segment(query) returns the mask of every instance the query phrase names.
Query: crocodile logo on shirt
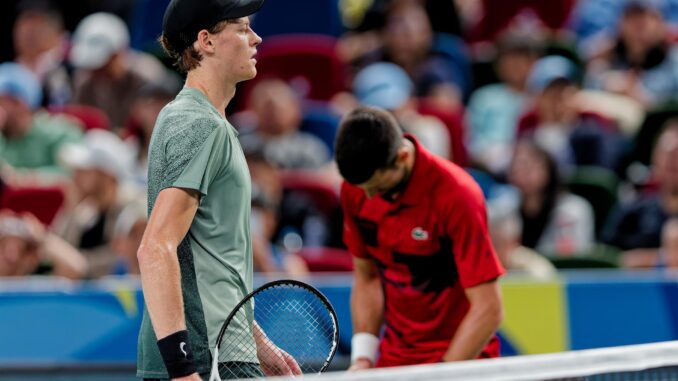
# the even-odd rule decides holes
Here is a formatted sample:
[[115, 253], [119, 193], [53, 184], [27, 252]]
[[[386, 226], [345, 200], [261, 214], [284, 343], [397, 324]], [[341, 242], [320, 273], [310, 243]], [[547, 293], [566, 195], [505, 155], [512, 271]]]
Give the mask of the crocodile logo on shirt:
[[429, 233], [422, 228], [420, 227], [414, 227], [416, 228], [412, 229], [411, 234], [412, 239], [419, 241], [423, 241], [428, 240], [429, 236]]

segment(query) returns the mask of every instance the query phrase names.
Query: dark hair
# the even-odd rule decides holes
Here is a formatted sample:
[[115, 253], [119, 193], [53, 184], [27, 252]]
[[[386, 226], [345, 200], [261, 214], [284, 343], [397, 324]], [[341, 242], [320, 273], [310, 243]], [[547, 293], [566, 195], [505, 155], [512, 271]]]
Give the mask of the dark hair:
[[339, 126], [335, 143], [335, 158], [340, 173], [345, 180], [352, 184], [360, 184], [366, 182], [377, 170], [390, 167], [395, 161], [398, 150], [402, 146], [403, 136], [403, 131], [393, 115], [384, 110], [371, 107], [359, 107], [346, 115]]
[[[522, 241], [523, 245], [534, 248], [545, 229], [555, 209], [559, 195], [563, 186], [561, 180], [557, 162], [553, 156], [543, 147], [534, 140], [527, 138], [519, 141], [516, 146], [522, 145], [527, 147], [537, 155], [545, 164], [547, 173], [547, 179], [546, 184], [542, 192], [544, 197], [541, 209], [535, 218], [533, 218], [534, 222], [532, 229], [531, 239], [526, 237], [526, 230], [524, 227]], [[521, 215], [524, 221], [526, 217], [521, 206]]]
[[[166, 54], [174, 60], [174, 64], [181, 72], [186, 73], [200, 66], [200, 62], [202, 59], [202, 55], [194, 48], [192, 44], [180, 52], [175, 50], [170, 43], [168, 38], [164, 34], [160, 36], [158, 40]], [[211, 34], [216, 34], [222, 31], [227, 25], [235, 20], [225, 20], [216, 24], [210, 28], [205, 29]]]
[[50, 22], [54, 24], [57, 28], [63, 29], [64, 25], [63, 16], [61, 11], [52, 0], [22, 0], [17, 5], [17, 14], [20, 15], [31, 13], [38, 13], [48, 18]]

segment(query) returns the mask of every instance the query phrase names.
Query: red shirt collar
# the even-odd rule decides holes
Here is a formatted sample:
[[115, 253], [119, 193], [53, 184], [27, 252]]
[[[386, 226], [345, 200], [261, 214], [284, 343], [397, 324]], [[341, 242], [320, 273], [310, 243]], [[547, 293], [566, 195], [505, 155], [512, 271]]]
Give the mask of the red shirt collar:
[[407, 133], [403, 136], [412, 142], [415, 148], [415, 161], [407, 184], [403, 192], [393, 203], [412, 205], [420, 203], [430, 189], [430, 185], [432, 181], [430, 174], [431, 165], [434, 159], [432, 154], [424, 148], [416, 138], [411, 134]]

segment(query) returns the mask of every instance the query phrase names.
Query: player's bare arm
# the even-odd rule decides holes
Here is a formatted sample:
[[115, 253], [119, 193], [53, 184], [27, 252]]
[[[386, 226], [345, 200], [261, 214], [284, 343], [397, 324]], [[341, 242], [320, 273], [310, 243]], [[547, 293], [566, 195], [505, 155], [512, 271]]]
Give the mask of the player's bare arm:
[[457, 361], [468, 360], [477, 358], [487, 343], [492, 337], [498, 328], [503, 318], [503, 311], [501, 299], [501, 291], [497, 280], [493, 280], [464, 290], [470, 304], [470, 308], [459, 327], [453, 339], [447, 352], [443, 357], [443, 361]]
[[[374, 366], [376, 351], [373, 344], [378, 342], [378, 338], [383, 320], [383, 292], [376, 266], [372, 260], [354, 257], [354, 280], [351, 295], [351, 310], [355, 335], [352, 360], [353, 360], [352, 370], [369, 368]], [[368, 335], [372, 335], [374, 339], [372, 344]], [[363, 351], [375, 353], [363, 353]]]
[[177, 252], [177, 248], [189, 229], [199, 204], [199, 197], [196, 191], [173, 188], [167, 188], [159, 193], [155, 206], [152, 212], [137, 255], [141, 273], [142, 286], [148, 310], [157, 338], [162, 339], [172, 334], [186, 329], [180, 280], [180, 273]]

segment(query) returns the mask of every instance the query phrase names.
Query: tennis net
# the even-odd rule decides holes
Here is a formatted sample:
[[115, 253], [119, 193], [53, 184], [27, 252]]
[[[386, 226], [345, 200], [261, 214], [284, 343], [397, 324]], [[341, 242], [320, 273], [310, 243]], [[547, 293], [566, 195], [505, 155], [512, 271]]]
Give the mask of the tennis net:
[[445, 380], [484, 381], [607, 381], [626, 380], [651, 381], [678, 380], [678, 341], [577, 351], [539, 355], [519, 356], [496, 359], [384, 369], [379, 369], [353, 373], [341, 372], [328, 373], [317, 376], [305, 377], [306, 380], [323, 381], [441, 381]]

